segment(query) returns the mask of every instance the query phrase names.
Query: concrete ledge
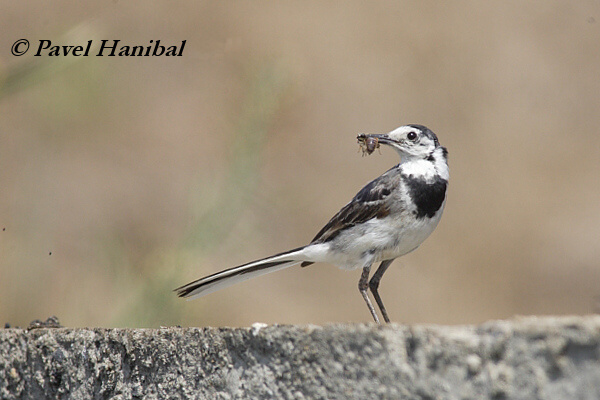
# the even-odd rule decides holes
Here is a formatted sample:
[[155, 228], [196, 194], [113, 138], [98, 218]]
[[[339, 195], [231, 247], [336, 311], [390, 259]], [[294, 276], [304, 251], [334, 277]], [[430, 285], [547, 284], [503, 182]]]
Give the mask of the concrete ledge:
[[359, 399], [382, 398], [425, 399], [600, 399], [600, 315], [591, 317], [525, 318], [508, 321], [495, 321], [476, 326], [413, 326], [391, 325], [379, 328], [373, 325], [289, 326], [255, 326], [248, 328], [87, 329], [45, 328], [30, 330], [0, 329], [0, 399], [36, 398], [105, 399], [271, 399]]

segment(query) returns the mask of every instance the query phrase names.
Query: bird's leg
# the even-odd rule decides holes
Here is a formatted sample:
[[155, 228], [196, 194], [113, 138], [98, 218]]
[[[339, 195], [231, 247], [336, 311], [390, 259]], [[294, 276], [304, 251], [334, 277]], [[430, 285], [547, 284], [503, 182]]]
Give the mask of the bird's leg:
[[387, 323], [391, 322], [388, 316], [382, 300], [378, 292], [378, 288], [380, 283], [381, 278], [393, 261], [394, 260], [386, 260], [382, 262], [376, 271], [373, 275], [369, 282], [369, 286], [372, 293], [378, 305], [384, 320]]
[[359, 290], [365, 301], [374, 319], [377, 324], [381, 324], [378, 316], [374, 307], [373, 306], [371, 301], [368, 296], [368, 284], [370, 269], [372, 262], [370, 262], [364, 266], [359, 282], [358, 286]]

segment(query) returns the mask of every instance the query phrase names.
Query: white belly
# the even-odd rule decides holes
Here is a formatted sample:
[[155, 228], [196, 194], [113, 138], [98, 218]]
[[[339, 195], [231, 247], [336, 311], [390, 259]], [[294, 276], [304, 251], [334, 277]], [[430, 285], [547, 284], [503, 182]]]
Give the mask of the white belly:
[[415, 250], [435, 229], [440, 221], [444, 206], [431, 218], [423, 218], [417, 219], [410, 215], [406, 215], [400, 218], [397, 217], [393, 219], [389, 217], [378, 220], [374, 219], [348, 230], [329, 242], [315, 245], [305, 249], [307, 255], [313, 262], [323, 262], [333, 264], [345, 269], [355, 269], [364, 267], [369, 260], [375, 263], [385, 260], [394, 259]]

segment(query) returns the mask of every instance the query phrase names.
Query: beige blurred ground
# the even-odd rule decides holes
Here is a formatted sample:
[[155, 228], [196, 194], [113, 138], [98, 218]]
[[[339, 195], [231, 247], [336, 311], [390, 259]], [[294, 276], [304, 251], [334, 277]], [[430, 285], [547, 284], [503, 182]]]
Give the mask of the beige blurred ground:
[[[344, 272], [327, 265], [291, 269], [245, 283], [190, 303], [176, 298], [170, 290], [205, 274], [307, 243], [326, 221], [366, 183], [398, 161], [388, 148], [363, 159], [357, 151], [355, 135], [360, 132], [384, 132], [406, 123], [422, 123], [433, 129], [450, 152], [451, 184], [445, 215], [434, 235], [417, 251], [397, 261], [384, 278], [381, 291], [393, 320], [408, 323], [470, 323], [522, 314], [585, 314], [597, 311], [600, 288], [600, 5], [597, 1], [499, 2], [276, 2], [258, 1], [204, 2], [140, 2], [3, 1], [0, 22], [0, 224], [0, 321], [23, 326], [33, 319], [56, 315], [67, 326], [247, 325], [257, 321], [272, 323], [318, 323], [371, 320], [357, 289], [358, 271]], [[88, 40], [121, 39], [124, 44], [147, 45], [150, 39], [175, 44], [187, 39], [183, 58], [57, 58], [10, 55], [11, 43], [20, 38], [52, 40], [56, 44], [81, 44]]]

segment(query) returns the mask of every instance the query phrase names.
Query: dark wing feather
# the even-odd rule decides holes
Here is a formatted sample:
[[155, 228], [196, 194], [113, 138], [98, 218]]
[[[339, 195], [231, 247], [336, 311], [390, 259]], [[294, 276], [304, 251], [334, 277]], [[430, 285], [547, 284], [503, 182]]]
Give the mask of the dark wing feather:
[[393, 168], [383, 175], [367, 184], [364, 188], [359, 191], [356, 196], [335, 215], [317, 234], [311, 243], [321, 243], [329, 241], [333, 239], [341, 232], [350, 227], [367, 221], [374, 218], [383, 218], [387, 216], [390, 211], [383, 200], [390, 195], [392, 189], [398, 183], [393, 180], [399, 175], [391, 173]]

